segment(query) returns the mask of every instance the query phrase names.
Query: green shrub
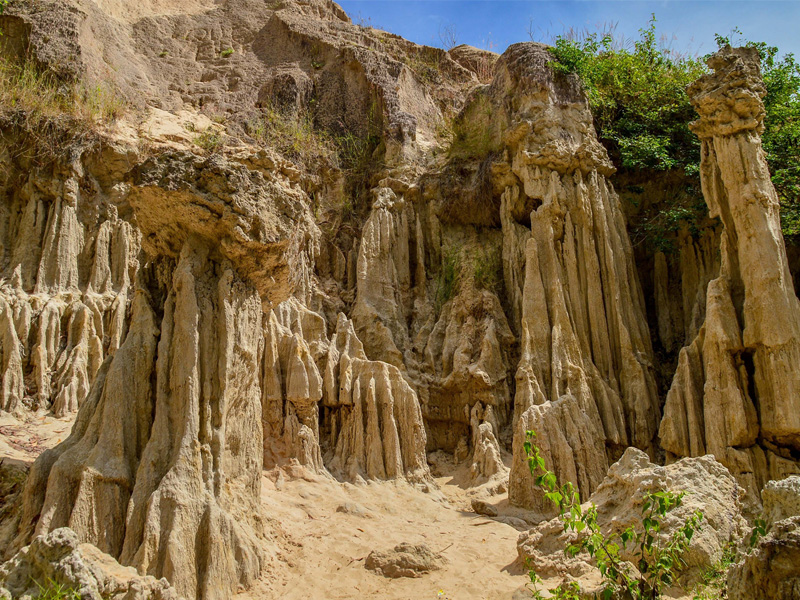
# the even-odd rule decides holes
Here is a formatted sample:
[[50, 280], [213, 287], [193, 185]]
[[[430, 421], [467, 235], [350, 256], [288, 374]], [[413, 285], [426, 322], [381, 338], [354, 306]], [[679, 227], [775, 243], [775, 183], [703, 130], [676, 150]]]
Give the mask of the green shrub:
[[194, 143], [199, 147], [209, 153], [213, 154], [221, 150], [224, 144], [224, 138], [223, 134], [210, 127], [194, 138]]
[[[599, 139], [606, 146], [613, 161], [624, 170], [649, 171], [681, 170], [691, 179], [697, 179], [699, 160], [699, 142], [687, 125], [697, 117], [685, 91], [685, 87], [707, 71], [699, 57], [678, 54], [657, 44], [654, 16], [632, 46], [624, 44], [609, 33], [557, 36], [551, 49], [553, 57], [552, 67], [558, 73], [577, 73], [582, 80], [590, 105]], [[800, 66], [791, 53], [778, 58], [778, 49], [763, 42], [751, 42], [741, 39], [741, 32], [735, 28], [734, 33], [740, 36], [734, 43], [758, 48], [761, 58], [762, 74], [767, 91], [764, 101], [766, 114], [762, 140], [773, 182], [780, 200], [783, 233], [787, 236], [800, 236]], [[731, 37], [716, 35], [719, 47], [731, 44]], [[653, 220], [657, 223], [671, 221], [674, 214]], [[704, 217], [708, 212], [704, 208], [697, 217]]]
[[[564, 548], [565, 555], [573, 557], [585, 550], [594, 561], [603, 581], [600, 596], [603, 600], [619, 597], [637, 600], [653, 600], [661, 598], [662, 589], [673, 584], [678, 571], [685, 564], [682, 558], [695, 532], [701, 528], [702, 512], [696, 511], [665, 541], [659, 536], [665, 515], [681, 505], [685, 492], [676, 494], [669, 491], [649, 492], [643, 497], [641, 523], [627, 528], [621, 533], [604, 534], [597, 523], [598, 513], [596, 505], [585, 508], [581, 505], [579, 494], [570, 481], [560, 486], [554, 472], [547, 470], [539, 449], [530, 441], [537, 434], [529, 430], [524, 446], [530, 471], [547, 499], [557, 507], [565, 530], [578, 533], [577, 540]], [[554, 598], [576, 600], [582, 596], [578, 582], [571, 582], [549, 590]], [[529, 572], [531, 590], [535, 599], [545, 598], [539, 587], [543, 581], [532, 568]], [[636, 559], [635, 569], [621, 557], [628, 548]]]
[[699, 163], [699, 142], [687, 126], [696, 116], [684, 89], [706, 71], [704, 64], [696, 58], [679, 55], [658, 46], [656, 39], [655, 20], [653, 16], [648, 27], [640, 30], [640, 35], [631, 48], [618, 43], [610, 33], [599, 39], [597, 34], [587, 34], [576, 39], [565, 36], [557, 37], [551, 51], [554, 59], [550, 66], [558, 73], [577, 73], [584, 84], [600, 140], [606, 145], [615, 163], [626, 169], [645, 169], [662, 170], [682, 168]]
[[230, 56], [235, 52], [232, 48], [228, 48], [222, 51], [221, 51], [220, 55], [222, 58], [226, 58]]

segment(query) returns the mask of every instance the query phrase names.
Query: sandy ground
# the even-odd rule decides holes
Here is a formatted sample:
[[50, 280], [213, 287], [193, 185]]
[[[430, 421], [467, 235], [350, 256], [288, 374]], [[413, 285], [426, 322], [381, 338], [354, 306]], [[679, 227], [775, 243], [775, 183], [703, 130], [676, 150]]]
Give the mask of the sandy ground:
[[56, 445], [65, 439], [70, 433], [74, 419], [74, 415], [60, 419], [43, 412], [38, 414], [31, 413], [18, 417], [8, 413], [0, 413], [0, 460], [6, 460], [30, 465], [41, 452]]
[[[372, 482], [353, 485], [302, 471], [276, 470], [265, 473], [262, 479], [262, 500], [267, 529], [272, 539], [264, 546], [273, 549], [263, 577], [253, 588], [236, 596], [236, 600], [318, 600], [351, 599], [434, 600], [478, 600], [511, 599], [528, 580], [526, 571], [516, 561], [516, 542], [522, 523], [525, 512], [508, 505], [507, 496], [494, 481], [478, 489], [469, 487], [466, 463], [456, 467], [450, 459], [441, 457], [434, 471], [437, 488], [426, 492], [404, 482]], [[69, 435], [74, 418], [57, 419], [45, 413], [18, 418], [7, 414], [0, 415], [0, 459], [29, 464], [45, 449], [54, 446]], [[388, 551], [401, 542], [423, 543], [447, 559], [444, 568], [416, 578], [389, 579], [365, 569], [365, 559], [372, 550]], [[500, 518], [489, 518], [473, 513], [469, 501], [476, 495], [498, 508]], [[512, 525], [502, 522], [503, 517], [511, 517]]]
[[[237, 600], [276, 599], [336, 599], [459, 600], [510, 599], [528, 580], [526, 571], [515, 562], [518, 529], [497, 519], [480, 516], [469, 510], [470, 490], [460, 485], [465, 467], [435, 478], [440, 491], [423, 492], [405, 483], [375, 482], [353, 485], [317, 477], [289, 478], [278, 472], [266, 473], [262, 481], [262, 500], [270, 529], [279, 550], [267, 569], [268, 575], [252, 589], [237, 596]], [[388, 579], [365, 569], [365, 558], [373, 550], [389, 550], [401, 542], [424, 543], [447, 559], [446, 567], [417, 578]], [[509, 506], [504, 492], [485, 499], [498, 508], [500, 516], [520, 516], [518, 510]]]

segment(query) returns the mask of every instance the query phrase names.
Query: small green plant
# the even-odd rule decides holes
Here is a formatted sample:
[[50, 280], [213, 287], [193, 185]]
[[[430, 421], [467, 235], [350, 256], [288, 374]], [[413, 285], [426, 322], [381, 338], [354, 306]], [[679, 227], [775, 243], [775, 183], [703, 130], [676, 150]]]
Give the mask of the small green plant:
[[208, 128], [194, 138], [194, 143], [199, 147], [212, 155], [217, 152], [222, 148], [224, 141], [223, 135], [219, 132], [212, 128]]
[[[560, 486], [554, 472], [548, 470], [538, 448], [531, 441], [537, 434], [529, 430], [524, 446], [530, 471], [538, 486], [543, 489], [545, 497], [557, 507], [565, 530], [578, 533], [577, 540], [565, 546], [565, 555], [573, 557], [582, 552], [587, 552], [594, 560], [604, 582], [600, 596], [603, 600], [620, 597], [636, 600], [655, 600], [661, 598], [662, 589], [672, 584], [680, 567], [685, 564], [682, 558], [695, 532], [701, 528], [702, 512], [697, 510], [665, 540], [659, 535], [665, 515], [681, 505], [685, 493], [674, 493], [669, 491], [647, 492], [643, 498], [640, 524], [631, 526], [620, 533], [605, 534], [600, 529], [596, 504], [585, 508], [581, 505], [579, 494], [570, 481]], [[576, 581], [549, 590], [553, 598], [574, 599], [580, 598], [580, 587]], [[538, 600], [545, 598], [539, 587], [543, 582], [532, 568], [529, 572], [532, 595]], [[635, 568], [621, 556], [627, 551], [636, 561]]]
[[168, 51], [164, 50], [162, 50], [159, 54], [158, 56], [161, 58], [166, 58], [164, 57], [168, 56]]
[[124, 112], [126, 107], [124, 102], [121, 97], [117, 94], [115, 89], [106, 85], [97, 85], [89, 87], [83, 86], [79, 89], [79, 93], [83, 102], [89, 113], [95, 120], [110, 122], [120, 118]]
[[761, 538], [766, 535], [767, 531], [767, 526], [766, 521], [762, 518], [757, 518], [754, 523], [754, 527], [749, 539], [749, 544], [750, 548], [754, 548], [758, 543]]
[[460, 274], [461, 248], [455, 245], [443, 248], [441, 259], [441, 268], [436, 278], [435, 297], [435, 310], [437, 315], [440, 314], [442, 308], [448, 301], [454, 297], [458, 289], [460, 282]]
[[122, 115], [128, 108], [112, 84], [100, 83], [93, 86], [61, 80], [51, 72], [40, 68], [31, 62], [16, 63], [0, 56], [0, 115], [8, 125], [18, 127], [25, 132], [25, 142], [19, 145], [14, 153], [42, 165], [63, 154], [69, 146], [68, 141], [79, 138], [94, 139], [98, 126], [108, 124]]
[[57, 583], [53, 580], [49, 578], [45, 585], [34, 579], [33, 581], [38, 589], [38, 594], [34, 600], [81, 600], [82, 597], [78, 590], [72, 587]]
[[702, 576], [702, 581], [696, 588], [693, 593], [693, 600], [721, 600], [727, 597], [726, 595], [727, 575], [730, 568], [736, 561], [737, 557], [736, 549], [734, 543], [728, 543], [723, 549], [723, 553], [719, 560], [705, 571]]
[[230, 56], [235, 52], [232, 48], [228, 48], [220, 52], [220, 56], [223, 58], [226, 58]]
[[290, 160], [310, 167], [322, 164], [335, 165], [337, 156], [337, 147], [330, 135], [315, 128], [310, 114], [292, 112], [267, 105], [263, 109], [259, 118], [251, 119], [246, 126], [248, 134], [261, 144], [273, 147]]

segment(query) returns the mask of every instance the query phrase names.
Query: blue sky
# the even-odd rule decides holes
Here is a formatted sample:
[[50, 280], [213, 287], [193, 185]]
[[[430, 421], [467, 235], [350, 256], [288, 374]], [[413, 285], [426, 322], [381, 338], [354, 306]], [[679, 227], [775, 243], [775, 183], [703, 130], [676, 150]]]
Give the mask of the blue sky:
[[651, 13], [655, 13], [658, 33], [677, 50], [703, 55], [716, 49], [714, 33], [728, 35], [736, 26], [744, 33], [745, 39], [767, 42], [778, 47], [782, 54], [791, 52], [800, 57], [800, 0], [783, 0], [695, 1], [687, 0], [618, 0], [614, 1], [577, 0], [337, 0], [355, 22], [366, 22], [421, 44], [443, 46], [438, 33], [449, 25], [454, 26], [459, 42], [492, 49], [500, 53], [511, 43], [530, 40], [528, 30], [532, 29], [540, 42], [569, 28], [596, 30], [598, 25], [615, 23], [617, 32], [627, 37], [637, 37], [639, 28], [646, 27]]

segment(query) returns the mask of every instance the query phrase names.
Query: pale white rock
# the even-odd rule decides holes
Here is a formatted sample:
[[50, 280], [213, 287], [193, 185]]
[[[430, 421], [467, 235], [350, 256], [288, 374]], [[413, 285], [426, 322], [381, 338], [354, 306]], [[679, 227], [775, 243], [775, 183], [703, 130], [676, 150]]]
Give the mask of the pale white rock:
[[389, 188], [377, 188], [371, 213], [363, 228], [357, 262], [356, 301], [352, 315], [356, 331], [363, 343], [368, 357], [390, 363], [399, 368], [404, 368], [404, 352], [409, 345], [406, 319], [410, 313], [411, 289], [411, 279], [409, 253], [410, 228], [414, 222], [413, 210]]
[[0, 333], [2, 337], [2, 346], [0, 346], [0, 363], [2, 382], [0, 389], [0, 408], [6, 411], [14, 411], [19, 408], [24, 396], [24, 383], [20, 351], [20, 343], [16, 333], [11, 307], [4, 299], [0, 298]]
[[794, 475], [781, 480], [768, 482], [762, 490], [763, 510], [763, 515], [768, 527], [777, 522], [795, 516], [800, 516], [800, 476]]

